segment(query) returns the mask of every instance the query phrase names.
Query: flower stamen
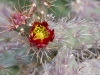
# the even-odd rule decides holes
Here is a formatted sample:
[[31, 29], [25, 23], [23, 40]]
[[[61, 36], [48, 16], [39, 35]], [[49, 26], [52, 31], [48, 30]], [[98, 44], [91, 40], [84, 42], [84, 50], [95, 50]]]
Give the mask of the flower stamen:
[[49, 37], [48, 36], [48, 33], [45, 27], [41, 25], [36, 25], [34, 31], [32, 32], [32, 36], [34, 33], [34, 36], [35, 34], [34, 39], [41, 39], [41, 41], [45, 38]]

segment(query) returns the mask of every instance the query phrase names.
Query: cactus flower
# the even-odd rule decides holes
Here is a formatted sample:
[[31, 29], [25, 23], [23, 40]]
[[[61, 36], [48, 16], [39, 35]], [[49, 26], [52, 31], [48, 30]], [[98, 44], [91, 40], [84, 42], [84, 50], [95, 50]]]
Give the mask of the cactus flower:
[[24, 15], [20, 13], [16, 13], [18, 14], [14, 14], [13, 17], [13, 21], [15, 25], [19, 25], [19, 26], [26, 23], [26, 19]]
[[34, 22], [32, 27], [30, 31], [30, 35], [29, 39], [31, 47], [32, 46], [36, 46], [38, 48], [42, 48], [46, 46], [46, 44], [47, 46], [50, 40], [52, 42], [54, 38], [54, 29], [52, 30], [48, 28], [48, 23], [45, 21], [41, 23], [37, 22]]

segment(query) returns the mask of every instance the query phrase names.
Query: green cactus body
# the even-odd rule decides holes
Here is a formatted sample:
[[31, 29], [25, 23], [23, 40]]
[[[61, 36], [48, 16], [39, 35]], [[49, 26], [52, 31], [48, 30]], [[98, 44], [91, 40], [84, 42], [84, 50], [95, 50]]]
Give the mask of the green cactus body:
[[50, 68], [47, 68], [44, 74], [45, 75], [46, 75], [46, 73], [49, 75], [54, 75], [52, 74], [57, 75], [77, 75], [77, 70], [78, 66], [77, 68], [78, 65], [75, 59], [75, 58], [71, 52], [72, 51], [65, 46], [63, 46], [63, 47], [59, 49], [59, 51], [57, 55], [52, 61], [51, 63], [53, 64], [48, 65], [48, 64], [45, 66]]
[[68, 22], [67, 21], [65, 22], [64, 20], [61, 22], [58, 21], [57, 23], [49, 22], [49, 23], [54, 25], [55, 35], [55, 40], [59, 42], [57, 43], [61, 43], [62, 45], [66, 45], [68, 47], [72, 47], [74, 49], [80, 49], [81, 46], [88, 46], [86, 47], [91, 48], [94, 44], [95, 43], [99, 45], [100, 35], [100, 34], [99, 30], [100, 32], [99, 27], [100, 27], [99, 24], [92, 23], [91, 21], [81, 20], [78, 21], [74, 19]]

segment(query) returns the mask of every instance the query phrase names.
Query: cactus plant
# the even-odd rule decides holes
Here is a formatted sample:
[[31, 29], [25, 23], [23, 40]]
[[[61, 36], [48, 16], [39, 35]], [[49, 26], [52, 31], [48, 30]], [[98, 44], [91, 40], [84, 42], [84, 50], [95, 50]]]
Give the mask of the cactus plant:
[[[81, 75], [79, 74], [85, 75], [80, 72], [86, 69], [81, 69], [80, 70], [80, 65], [84, 66], [84, 62], [88, 60], [91, 61], [95, 61], [98, 56], [99, 56], [100, 36], [100, 27], [99, 22], [95, 20], [91, 20], [84, 17], [80, 18], [79, 16], [79, 12], [75, 11], [78, 15], [74, 16], [74, 18], [63, 17], [58, 19], [52, 14], [48, 12], [48, 8], [49, 9], [54, 13], [56, 14], [54, 10], [50, 7], [55, 6], [51, 4], [55, 1], [42, 0], [44, 1], [39, 0], [37, 1], [32, 0], [28, 2], [29, 5], [24, 6], [20, 7], [20, 5], [16, 8], [13, 3], [12, 1], [11, 4], [13, 8], [8, 7], [3, 5], [0, 11], [0, 16], [3, 18], [0, 18], [0, 75], [31, 75], [29, 74], [38, 75], [68, 75], [66, 74], [73, 75]], [[80, 3], [80, 1], [84, 3], [85, 0], [76, 0], [76, 2]], [[93, 4], [86, 7], [90, 7], [89, 8], [95, 4], [93, 2]], [[85, 68], [87, 69], [93, 66], [88, 66]], [[92, 74], [94, 75], [96, 75], [95, 74], [97, 70]], [[87, 75], [91, 72], [87, 72], [89, 73], [84, 73]], [[21, 2], [18, 0], [18, 4]], [[92, 0], [88, 2], [92, 3]], [[42, 69], [41, 70], [41, 71], [38, 70]], [[92, 64], [94, 63], [89, 63]]]

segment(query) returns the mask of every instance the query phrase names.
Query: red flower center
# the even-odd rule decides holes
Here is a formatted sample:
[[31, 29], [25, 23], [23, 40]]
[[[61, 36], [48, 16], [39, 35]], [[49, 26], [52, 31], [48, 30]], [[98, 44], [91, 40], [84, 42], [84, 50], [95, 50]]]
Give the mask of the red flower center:
[[46, 21], [45, 21], [41, 23], [37, 22], [34, 22], [34, 23], [30, 31], [30, 35], [29, 39], [31, 47], [32, 46], [36, 46], [38, 48], [42, 48], [46, 46], [49, 42], [49, 41], [53, 41], [54, 37], [54, 30], [50, 30], [48, 27], [48, 25]]

